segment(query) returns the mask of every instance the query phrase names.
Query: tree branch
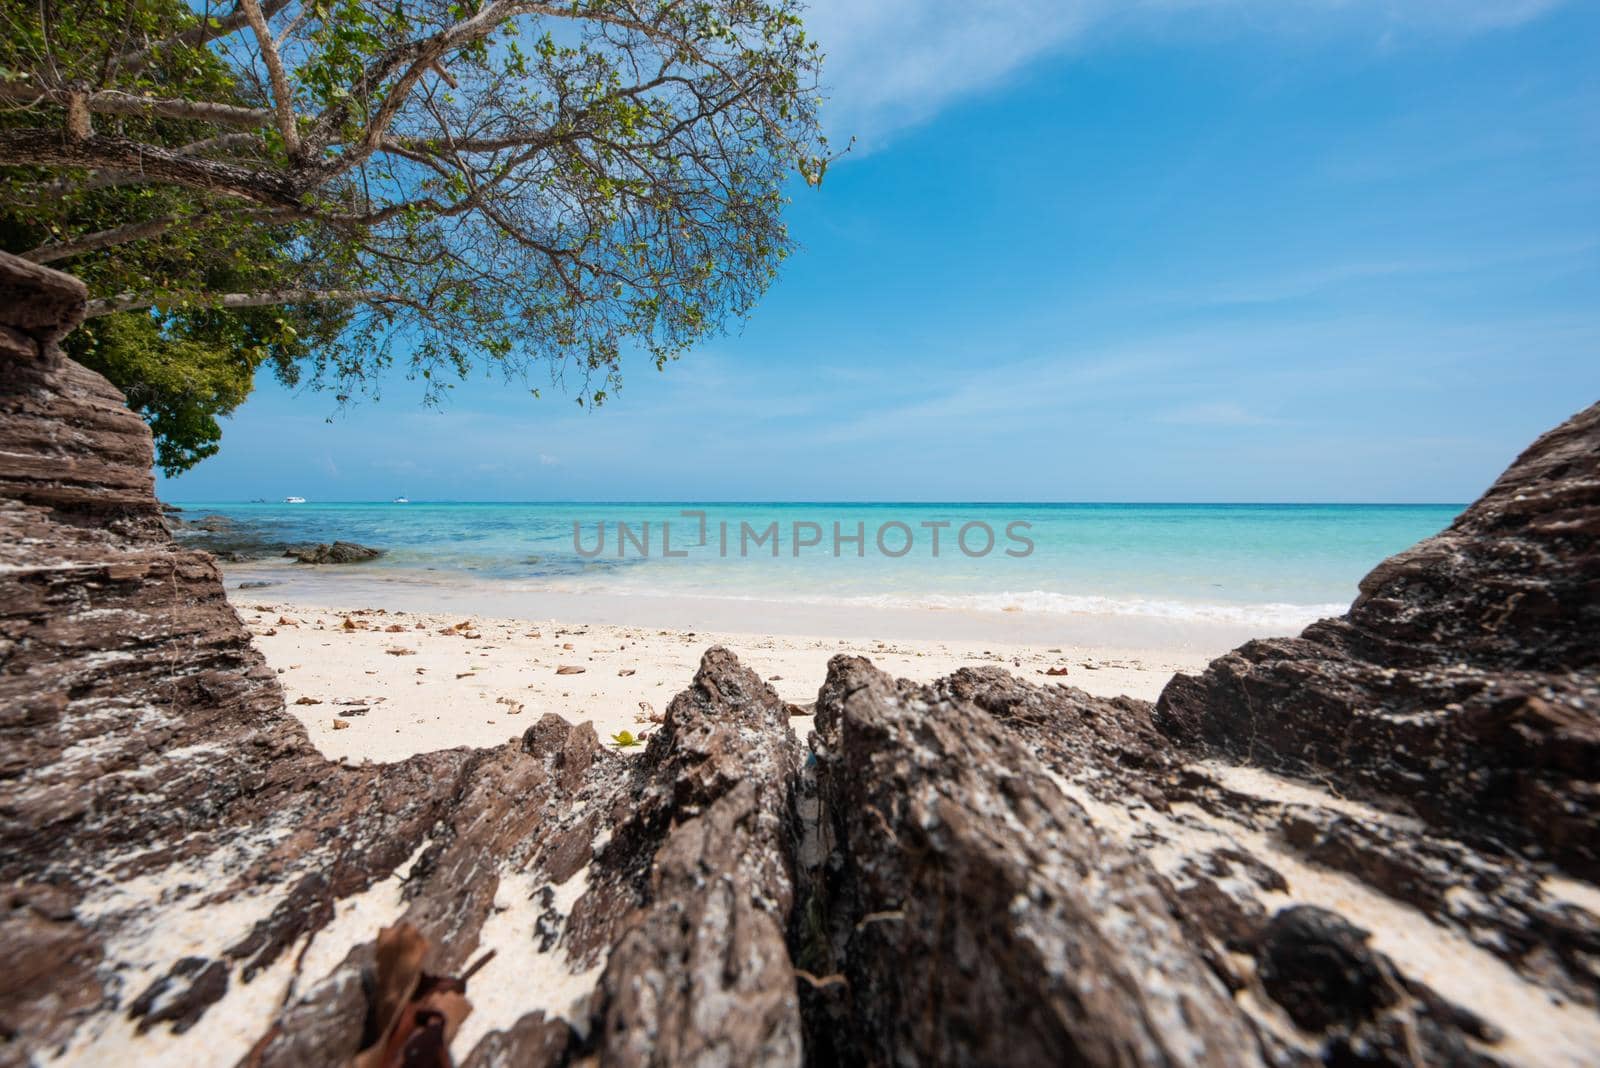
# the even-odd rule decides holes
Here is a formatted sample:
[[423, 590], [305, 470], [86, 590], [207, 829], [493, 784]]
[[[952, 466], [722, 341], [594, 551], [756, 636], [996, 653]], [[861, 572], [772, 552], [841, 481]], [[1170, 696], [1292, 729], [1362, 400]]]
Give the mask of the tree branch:
[[268, 27], [267, 21], [257, 0], [239, 0], [239, 7], [243, 12], [257, 40], [271, 82], [278, 128], [290, 158], [298, 161], [303, 153], [293, 103], [293, 97], [281, 58]]
[[21, 105], [53, 104], [70, 109], [80, 102], [91, 112], [111, 115], [187, 119], [235, 126], [258, 127], [272, 120], [274, 113], [271, 109], [251, 108], [205, 101], [145, 97], [119, 91], [107, 90], [84, 94], [73, 93], [63, 89], [39, 89], [0, 82], [0, 102]]
[[535, 2], [521, 4], [523, 11], [557, 18], [587, 20], [636, 32], [652, 40], [668, 44], [714, 71], [731, 85], [740, 98], [772, 134], [787, 142], [792, 149], [799, 149], [791, 137], [769, 116], [751, 100], [743, 83], [724, 65], [713, 60], [693, 42], [675, 34], [668, 33], [637, 16], [625, 17], [574, 4], [569, 7]]
[[44, 245], [21, 254], [24, 258], [40, 264], [50, 263], [86, 252], [159, 235], [171, 227], [181, 217], [173, 215], [131, 224], [90, 234], [71, 240]]
[[147, 180], [144, 176], [115, 170], [93, 170], [82, 179], [72, 178], [61, 178], [36, 185], [29, 190], [28, 202], [35, 203], [50, 200], [57, 200], [70, 194], [138, 184]]
[[[213, 22], [201, 21], [188, 29], [140, 49], [125, 53], [117, 58], [117, 68], [125, 74], [139, 71], [161, 52], [171, 48], [183, 46], [202, 47], [209, 42], [232, 34], [247, 24], [247, 16], [241, 5], [237, 5], [232, 13]], [[270, 19], [287, 6], [290, 0], [268, 0], [263, 9], [264, 17]]]
[[[493, 0], [471, 17], [451, 25], [427, 37], [390, 50], [370, 64], [364, 76], [366, 84], [378, 86], [397, 70], [404, 68], [404, 72], [387, 91], [357, 141], [330, 164], [329, 174], [343, 173], [365, 161], [377, 150], [389, 127], [420, 79], [449, 52], [485, 37], [509, 19], [535, 10], [538, 5], [518, 0]], [[324, 137], [337, 128], [345, 105], [339, 104], [320, 116], [318, 122]]]
[[[83, 178], [63, 177], [29, 187], [27, 198], [30, 203], [58, 200], [70, 194], [139, 184], [149, 181], [151, 175], [104, 169], [90, 171]], [[182, 146], [172, 151], [181, 156], [197, 155], [207, 152], [261, 144], [261, 137], [256, 133], [236, 132], [216, 136]]]
[[186, 144], [175, 150], [182, 155], [199, 155], [208, 151], [225, 150], [253, 144], [259, 145], [263, 143], [260, 134], [252, 132], [235, 132], [215, 136]]
[[300, 208], [298, 189], [289, 176], [271, 171], [251, 169], [221, 161], [186, 155], [180, 150], [166, 149], [123, 137], [95, 135], [81, 141], [69, 141], [56, 131], [32, 129], [0, 130], [0, 158], [14, 165], [83, 167], [136, 174], [172, 184], [245, 199], [271, 207]]
[[[83, 235], [70, 240], [44, 245], [21, 254], [23, 258], [42, 264], [53, 262], [88, 252], [158, 236], [180, 222], [194, 219], [190, 214], [172, 214], [153, 219]], [[310, 215], [279, 209], [226, 213], [224, 217], [233, 221], [290, 221]]]
[[[287, 304], [320, 303], [354, 303], [358, 302], [403, 304], [419, 310], [424, 310], [422, 305], [412, 298], [403, 295], [370, 290], [322, 290], [291, 289], [257, 293], [230, 293], [195, 301], [203, 306], [230, 309], [248, 308]], [[165, 299], [159, 294], [122, 293], [114, 297], [89, 300], [86, 307], [86, 319], [120, 312], [152, 308]]]

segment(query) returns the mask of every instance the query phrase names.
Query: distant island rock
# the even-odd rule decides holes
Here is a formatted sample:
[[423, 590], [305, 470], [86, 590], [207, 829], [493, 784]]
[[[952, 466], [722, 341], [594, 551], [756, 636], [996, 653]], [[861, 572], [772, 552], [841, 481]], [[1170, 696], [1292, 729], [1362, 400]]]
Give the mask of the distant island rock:
[[385, 554], [385, 550], [344, 541], [285, 548], [285, 554], [302, 564], [345, 564], [367, 562], [378, 558]]

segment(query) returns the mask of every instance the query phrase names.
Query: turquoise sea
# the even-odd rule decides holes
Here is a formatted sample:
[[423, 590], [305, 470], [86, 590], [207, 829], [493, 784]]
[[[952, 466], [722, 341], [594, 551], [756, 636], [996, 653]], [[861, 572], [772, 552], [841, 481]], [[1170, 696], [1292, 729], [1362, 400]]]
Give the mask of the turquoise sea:
[[[1358, 580], [1380, 560], [1444, 528], [1461, 509], [1455, 505], [899, 504], [470, 503], [466, 502], [251, 504], [179, 501], [188, 520], [219, 513], [262, 539], [289, 542], [350, 540], [387, 549], [384, 559], [355, 569], [368, 577], [409, 575], [439, 581], [465, 580], [561, 594], [645, 595], [840, 605], [1144, 617], [1286, 628], [1343, 610], [1355, 595]], [[618, 524], [630, 535], [618, 549]], [[705, 513], [705, 541], [699, 518], [685, 511]]]

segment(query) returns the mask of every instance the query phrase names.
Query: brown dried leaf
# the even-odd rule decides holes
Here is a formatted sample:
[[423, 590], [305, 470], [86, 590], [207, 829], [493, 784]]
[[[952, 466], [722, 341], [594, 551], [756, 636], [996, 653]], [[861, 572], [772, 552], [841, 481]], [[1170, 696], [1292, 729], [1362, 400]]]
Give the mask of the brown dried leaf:
[[422, 979], [422, 962], [429, 944], [415, 927], [406, 922], [380, 929], [375, 950], [375, 980], [370, 999], [366, 1032], [362, 1036], [361, 1050], [354, 1059], [352, 1068], [379, 1068], [383, 1063], [385, 1048], [396, 1029], [404, 1008]]
[[459, 977], [435, 976], [422, 971], [421, 965], [429, 944], [411, 925], [403, 923], [380, 931], [376, 956], [376, 977], [361, 1047], [349, 1068], [454, 1068], [447, 1048], [472, 1009], [465, 995], [467, 981], [495, 955], [492, 949]]

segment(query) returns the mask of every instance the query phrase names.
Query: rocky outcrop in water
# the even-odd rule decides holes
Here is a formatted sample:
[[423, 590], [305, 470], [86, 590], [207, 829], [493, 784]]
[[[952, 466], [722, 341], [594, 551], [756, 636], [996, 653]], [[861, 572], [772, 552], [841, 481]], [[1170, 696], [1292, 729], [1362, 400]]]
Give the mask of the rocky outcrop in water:
[[203, 551], [220, 560], [235, 563], [282, 561], [285, 557], [299, 564], [347, 564], [368, 562], [384, 556], [387, 550], [342, 540], [329, 543], [287, 544], [274, 524], [257, 520], [238, 520], [220, 515], [206, 515], [192, 521], [170, 513], [171, 505], [162, 505], [163, 521], [182, 547]]
[[301, 564], [345, 564], [371, 561], [384, 555], [384, 550], [344, 541], [289, 547], [283, 552]]
[[1596, 888], [1600, 407], [1539, 440], [1451, 530], [1376, 568], [1349, 614], [1288, 639], [1251, 643], [1148, 703], [1026, 683], [996, 669], [968, 670], [926, 686], [893, 680], [857, 658], [834, 660], [807, 740], [790, 729], [790, 708], [727, 651], [711, 649], [642, 755], [609, 752], [589, 728], [548, 716], [500, 748], [429, 753], [395, 765], [350, 767], [319, 756], [226, 601], [212, 558], [172, 541], [151, 491], [149, 434], [104, 380], [62, 359], [52, 342], [76, 320], [83, 290], [64, 276], [0, 257], [0, 760], [0, 1062], [345, 1064], [373, 1043], [391, 1000], [376, 953], [379, 929], [408, 924], [427, 947], [421, 970], [466, 979], [471, 1010], [451, 1046], [456, 1064], [1591, 1064], [1600, 1052], [1600, 889]]

